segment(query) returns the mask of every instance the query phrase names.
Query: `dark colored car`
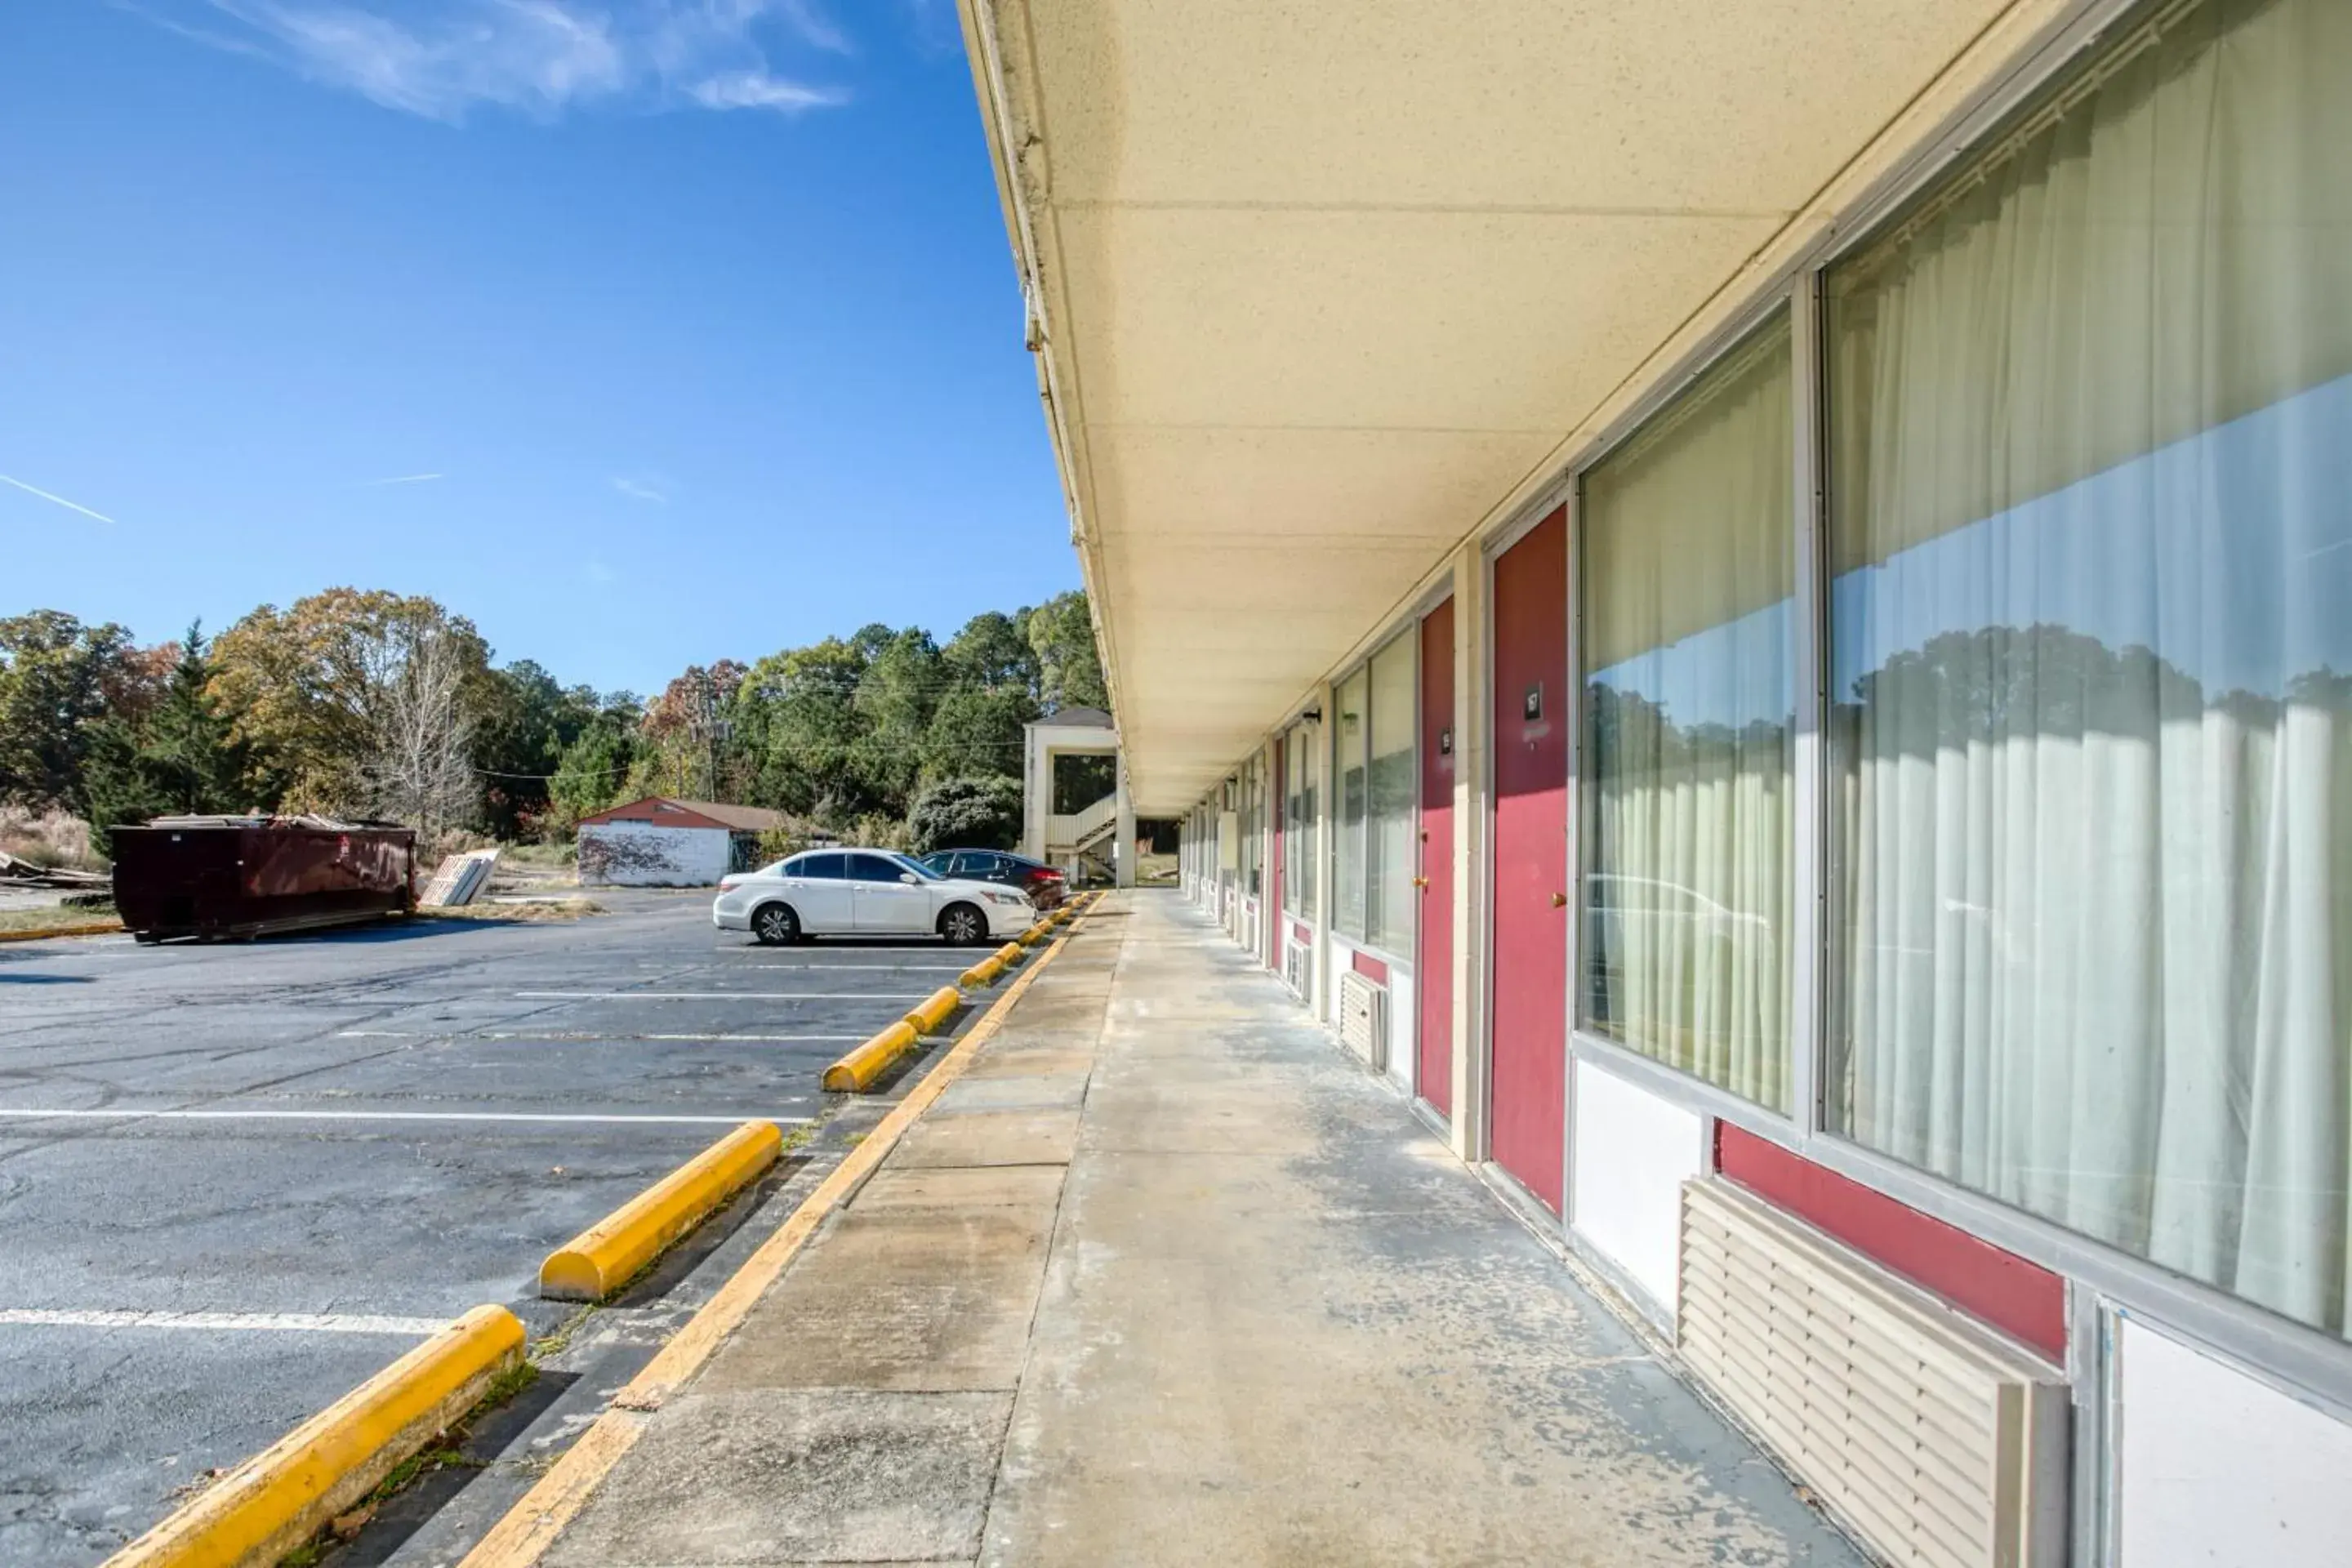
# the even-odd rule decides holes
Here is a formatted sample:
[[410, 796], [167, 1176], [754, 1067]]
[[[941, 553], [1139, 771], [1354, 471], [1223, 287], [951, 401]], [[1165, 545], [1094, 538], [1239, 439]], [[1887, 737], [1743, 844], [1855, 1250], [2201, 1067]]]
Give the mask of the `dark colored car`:
[[1060, 869], [1017, 854], [989, 849], [944, 849], [919, 858], [921, 865], [940, 876], [989, 881], [1022, 889], [1039, 910], [1049, 910], [1062, 903], [1066, 892], [1066, 875]]

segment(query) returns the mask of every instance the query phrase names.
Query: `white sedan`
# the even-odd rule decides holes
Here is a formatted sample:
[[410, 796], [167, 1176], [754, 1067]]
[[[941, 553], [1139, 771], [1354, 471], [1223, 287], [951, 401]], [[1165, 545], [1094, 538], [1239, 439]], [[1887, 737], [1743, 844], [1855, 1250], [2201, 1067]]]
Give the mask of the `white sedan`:
[[749, 931], [763, 945], [788, 942], [811, 935], [937, 934], [951, 944], [965, 945], [1007, 939], [1029, 929], [1037, 916], [1028, 896], [1018, 889], [982, 881], [941, 879], [908, 857], [877, 849], [808, 850], [757, 870], [723, 878], [711, 911], [715, 927]]

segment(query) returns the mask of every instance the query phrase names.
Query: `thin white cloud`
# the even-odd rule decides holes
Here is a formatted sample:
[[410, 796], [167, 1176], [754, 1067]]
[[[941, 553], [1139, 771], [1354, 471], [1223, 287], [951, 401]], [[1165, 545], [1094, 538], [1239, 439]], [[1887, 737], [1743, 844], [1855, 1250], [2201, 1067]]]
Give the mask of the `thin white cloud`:
[[38, 498], [107, 524], [114, 525], [117, 520], [72, 500], [5, 474], [0, 474], [0, 481]]
[[668, 496], [652, 485], [625, 477], [614, 477], [611, 482], [614, 489], [624, 495], [641, 501], [665, 506], [668, 504]]
[[824, 12], [815, 0], [778, 0], [775, 8], [779, 16], [804, 43], [814, 48], [844, 55], [854, 53], [854, 45], [846, 34]]
[[433, 472], [373, 479], [362, 482], [362, 488], [413, 484], [441, 479], [446, 477], [442, 473]]
[[769, 50], [846, 56], [855, 52], [852, 39], [814, 0], [117, 0], [124, 7], [205, 47], [263, 57], [320, 85], [353, 92], [384, 107], [453, 124], [486, 106], [544, 119], [598, 105], [695, 104], [719, 109], [753, 107], [795, 112], [846, 102], [847, 92], [777, 75]]
[[838, 106], [847, 101], [846, 95], [833, 89], [816, 88], [771, 76], [764, 71], [746, 70], [707, 79], [689, 89], [689, 95], [705, 107], [716, 110], [761, 109], [793, 114], [821, 108]]
[[598, 584], [608, 584], [617, 580], [618, 574], [614, 569], [600, 559], [592, 557], [582, 563], [581, 574], [588, 582]]

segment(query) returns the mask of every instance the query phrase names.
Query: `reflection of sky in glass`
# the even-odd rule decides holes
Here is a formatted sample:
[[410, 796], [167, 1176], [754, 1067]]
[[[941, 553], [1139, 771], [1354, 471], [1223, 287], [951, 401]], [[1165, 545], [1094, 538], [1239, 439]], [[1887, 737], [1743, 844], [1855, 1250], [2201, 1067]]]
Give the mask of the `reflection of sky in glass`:
[[2209, 700], [2230, 689], [2283, 698], [2293, 678], [2325, 668], [2352, 672], [2352, 376], [2331, 382], [1842, 575], [1831, 584], [1832, 696], [1852, 701], [1857, 678], [1945, 633], [2049, 623], [2093, 637], [2113, 649], [2144, 645], [2204, 685]]
[[[1839, 576], [1831, 585], [1832, 696], [1852, 701], [1857, 679], [1940, 635], [1998, 626], [2061, 626], [2117, 649], [2140, 644], [2199, 680], [2210, 699], [2233, 689], [2278, 699], [2296, 676], [2325, 668], [2352, 673], [2352, 377], [2340, 378]], [[1684, 727], [1788, 719], [1792, 710], [1789, 600], [1591, 673], [1590, 681], [1648, 698]]]
[[1638, 695], [1662, 709], [1682, 728], [1714, 723], [1738, 728], [1757, 721], [1788, 724], [1793, 720], [1793, 651], [1790, 640], [1791, 604], [1786, 598], [1733, 620], [1591, 673], [1587, 682]]

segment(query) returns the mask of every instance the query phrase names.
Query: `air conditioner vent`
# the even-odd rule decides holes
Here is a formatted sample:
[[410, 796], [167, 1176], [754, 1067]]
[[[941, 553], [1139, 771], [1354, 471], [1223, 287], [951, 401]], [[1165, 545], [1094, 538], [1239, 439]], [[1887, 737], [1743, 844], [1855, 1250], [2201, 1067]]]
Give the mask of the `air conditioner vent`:
[[1303, 999], [1308, 995], [1311, 981], [1311, 953], [1309, 948], [1294, 938], [1285, 937], [1283, 975], [1291, 991]]
[[2063, 1560], [2066, 1391], [2056, 1370], [1833, 1240], [1726, 1182], [1707, 1179], [1685, 1185], [1676, 1339], [1685, 1361], [1870, 1546], [1892, 1563], [1926, 1568], [2053, 1568]]
[[1377, 1073], [1388, 1070], [1387, 991], [1353, 969], [1341, 972], [1339, 988], [1339, 1026], [1342, 1041]]

